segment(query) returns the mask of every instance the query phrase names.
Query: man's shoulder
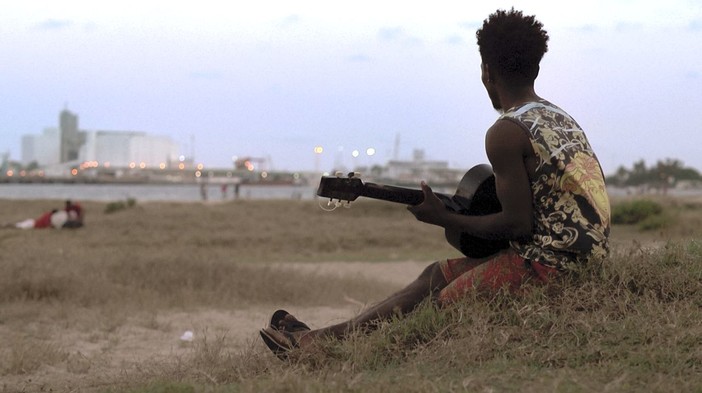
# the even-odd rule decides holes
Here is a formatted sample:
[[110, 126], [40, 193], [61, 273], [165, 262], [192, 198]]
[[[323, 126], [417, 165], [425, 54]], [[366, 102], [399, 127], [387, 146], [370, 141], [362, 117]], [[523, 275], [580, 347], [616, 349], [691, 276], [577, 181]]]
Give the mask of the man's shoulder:
[[528, 113], [533, 112], [546, 111], [561, 112], [566, 113], [560, 107], [547, 100], [543, 99], [538, 99], [540, 100], [526, 102], [517, 106], [511, 108], [507, 110], [501, 114], [500, 119], [505, 118], [518, 118]]
[[499, 155], [507, 151], [511, 151], [521, 155], [528, 154], [531, 150], [531, 144], [527, 129], [520, 123], [510, 119], [498, 119], [488, 130], [486, 136], [486, 148], [488, 151], [488, 155]]
[[488, 138], [489, 136], [497, 137], [515, 137], [519, 134], [524, 134], [524, 125], [516, 119], [509, 117], [500, 117], [495, 121], [487, 131]]

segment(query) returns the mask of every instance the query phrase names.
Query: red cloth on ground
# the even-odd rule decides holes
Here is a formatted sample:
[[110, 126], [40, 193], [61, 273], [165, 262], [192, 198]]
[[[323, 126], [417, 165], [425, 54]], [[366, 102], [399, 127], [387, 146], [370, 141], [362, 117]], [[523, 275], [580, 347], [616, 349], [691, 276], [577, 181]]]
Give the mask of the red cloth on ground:
[[34, 228], [47, 228], [51, 226], [51, 217], [53, 213], [54, 212], [47, 212], [35, 220]]

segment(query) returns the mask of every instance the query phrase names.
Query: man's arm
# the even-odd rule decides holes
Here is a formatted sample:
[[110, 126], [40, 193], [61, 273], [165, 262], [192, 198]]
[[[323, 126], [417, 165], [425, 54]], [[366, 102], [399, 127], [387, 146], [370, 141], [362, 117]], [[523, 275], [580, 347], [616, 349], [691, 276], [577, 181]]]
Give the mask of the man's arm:
[[449, 211], [423, 181], [422, 186], [425, 196], [424, 203], [407, 208], [421, 221], [456, 231], [464, 232], [479, 237], [489, 239], [517, 239], [527, 237], [531, 234], [533, 218], [532, 196], [527, 165], [527, 158], [533, 158], [534, 154], [529, 141], [523, 130], [518, 125], [506, 120], [500, 120], [489, 129], [486, 136], [486, 151], [495, 175], [497, 196], [502, 206], [502, 212], [483, 216], [466, 216]]

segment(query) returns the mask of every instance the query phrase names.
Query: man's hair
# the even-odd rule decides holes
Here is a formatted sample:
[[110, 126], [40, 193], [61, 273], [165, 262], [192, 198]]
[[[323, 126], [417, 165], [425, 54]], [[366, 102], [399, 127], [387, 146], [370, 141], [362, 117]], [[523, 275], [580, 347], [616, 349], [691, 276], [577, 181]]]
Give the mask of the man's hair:
[[520, 86], [532, 84], [538, 74], [540, 61], [548, 49], [547, 43], [549, 36], [543, 28], [543, 24], [536, 20], [534, 16], [524, 16], [521, 11], [516, 11], [513, 7], [510, 11], [498, 10], [487, 18], [476, 32], [477, 42], [483, 63], [488, 64], [490, 72], [495, 72], [509, 84]]

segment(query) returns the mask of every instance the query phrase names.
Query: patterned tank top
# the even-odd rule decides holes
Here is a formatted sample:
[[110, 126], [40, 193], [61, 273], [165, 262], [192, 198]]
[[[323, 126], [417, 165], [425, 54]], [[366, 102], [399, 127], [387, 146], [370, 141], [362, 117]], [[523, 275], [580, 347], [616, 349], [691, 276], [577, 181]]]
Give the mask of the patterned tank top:
[[610, 206], [602, 169], [582, 129], [570, 115], [548, 101], [542, 100], [537, 102], [530, 102], [511, 109], [499, 118], [512, 121], [523, 128], [530, 140], [537, 158], [536, 174], [531, 184], [534, 212], [533, 233], [530, 241], [511, 241], [511, 247], [522, 257], [565, 271], [574, 264], [584, 263], [591, 258], [605, 258], [609, 252]]

